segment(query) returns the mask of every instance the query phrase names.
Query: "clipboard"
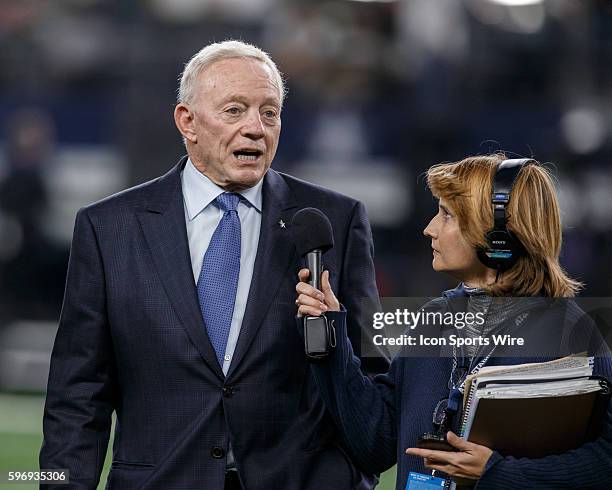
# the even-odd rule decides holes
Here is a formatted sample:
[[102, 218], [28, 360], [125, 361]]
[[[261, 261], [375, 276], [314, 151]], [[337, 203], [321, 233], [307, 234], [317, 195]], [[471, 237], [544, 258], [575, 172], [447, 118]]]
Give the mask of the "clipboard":
[[[548, 396], [529, 398], [479, 398], [475, 396], [466, 406], [467, 423], [463, 435], [468, 441], [488, 447], [497, 451], [503, 456], [535, 458], [566, 452], [593, 440], [600, 434], [606, 417], [612, 394], [609, 381], [598, 375], [577, 378], [557, 379], [553, 381], [561, 381], [581, 379], [596, 380], [600, 386], [599, 391], [562, 396]], [[482, 383], [476, 383], [473, 389], [475, 394], [478, 388], [482, 388], [492, 384], [499, 385], [508, 384], [519, 385], [521, 380], [488, 380]], [[529, 384], [550, 382], [550, 379], [529, 379], [521, 383]]]

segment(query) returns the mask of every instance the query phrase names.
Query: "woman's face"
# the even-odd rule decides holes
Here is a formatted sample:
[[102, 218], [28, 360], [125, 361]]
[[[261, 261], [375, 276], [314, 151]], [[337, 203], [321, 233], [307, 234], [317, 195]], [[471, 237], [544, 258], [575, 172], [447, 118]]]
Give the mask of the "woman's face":
[[476, 280], [486, 274], [486, 267], [479, 262], [474, 248], [463, 238], [456, 215], [444, 199], [440, 199], [437, 213], [424, 230], [424, 235], [431, 238], [431, 246], [433, 250], [432, 268], [438, 272], [445, 272], [464, 282], [480, 282]]

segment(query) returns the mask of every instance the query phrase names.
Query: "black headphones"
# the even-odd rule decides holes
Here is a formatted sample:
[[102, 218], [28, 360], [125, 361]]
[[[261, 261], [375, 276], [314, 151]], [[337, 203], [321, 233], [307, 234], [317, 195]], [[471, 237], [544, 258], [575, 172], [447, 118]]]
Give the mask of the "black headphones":
[[508, 230], [506, 210], [509, 203], [512, 189], [515, 181], [522, 168], [529, 164], [538, 164], [534, 159], [509, 159], [500, 163], [496, 171], [493, 182], [493, 189], [491, 201], [493, 206], [494, 220], [494, 227], [485, 234], [487, 245], [477, 250], [477, 256], [484, 265], [499, 272], [506, 271], [514, 265], [520, 256], [524, 254], [525, 250], [519, 239]]

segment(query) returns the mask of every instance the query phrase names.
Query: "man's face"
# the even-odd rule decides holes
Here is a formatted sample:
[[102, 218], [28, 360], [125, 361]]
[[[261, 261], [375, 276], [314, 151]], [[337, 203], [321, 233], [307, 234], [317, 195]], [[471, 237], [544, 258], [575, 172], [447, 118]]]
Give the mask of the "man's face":
[[217, 62], [203, 70], [198, 76], [194, 100], [187, 104], [179, 104], [175, 111], [175, 119], [180, 131], [186, 139], [188, 152], [195, 167], [218, 185], [229, 191], [239, 191], [253, 186], [261, 180], [271, 165], [277, 149], [281, 126], [280, 112], [281, 108], [280, 88], [276, 82], [271, 69], [261, 61], [250, 58], [232, 58]]

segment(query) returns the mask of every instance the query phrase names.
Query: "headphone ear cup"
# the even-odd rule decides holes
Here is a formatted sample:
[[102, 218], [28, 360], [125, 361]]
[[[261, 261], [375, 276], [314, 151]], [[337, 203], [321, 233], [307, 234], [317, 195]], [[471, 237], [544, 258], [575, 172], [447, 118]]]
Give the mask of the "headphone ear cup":
[[507, 228], [507, 207], [510, 201], [510, 195], [516, 179], [524, 165], [533, 163], [538, 164], [534, 159], [508, 159], [501, 162], [497, 167], [493, 180], [493, 192], [491, 198], [493, 208], [494, 228], [485, 234], [486, 246], [477, 250], [477, 255], [480, 261], [487, 267], [500, 271], [505, 271], [512, 267], [521, 255], [525, 254], [525, 250], [520, 242]]
[[523, 249], [519, 242], [512, 234], [509, 230], [491, 230], [485, 236], [487, 244], [484, 248], [477, 249], [477, 255], [480, 261], [487, 267], [500, 271], [505, 271], [512, 267], [516, 262], [521, 254]]

